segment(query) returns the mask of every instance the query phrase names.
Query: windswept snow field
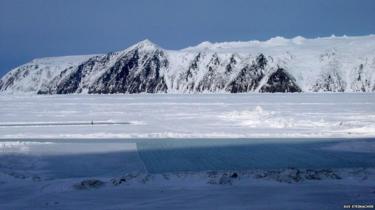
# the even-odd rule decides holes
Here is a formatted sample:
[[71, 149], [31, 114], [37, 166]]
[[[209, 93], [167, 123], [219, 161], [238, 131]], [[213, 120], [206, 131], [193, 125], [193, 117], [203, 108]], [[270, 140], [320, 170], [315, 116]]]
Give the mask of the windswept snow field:
[[65, 95], [43, 96], [0, 96], [0, 209], [148, 209], [342, 209], [344, 205], [375, 205], [375, 93], [304, 94], [261, 94], [141, 95]]
[[0, 96], [0, 139], [35, 138], [97, 138], [237, 138], [270, 137], [274, 138], [295, 137], [375, 137], [375, 93], [325, 93], [314, 94], [304, 93], [302, 94], [239, 94], [163, 95], [94, 95], [12, 96]]

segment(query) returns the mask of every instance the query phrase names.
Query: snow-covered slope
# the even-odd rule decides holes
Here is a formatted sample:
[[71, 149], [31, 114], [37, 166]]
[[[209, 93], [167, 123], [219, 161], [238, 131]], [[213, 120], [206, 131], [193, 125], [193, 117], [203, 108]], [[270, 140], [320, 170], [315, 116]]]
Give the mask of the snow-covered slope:
[[2, 77], [0, 81], [0, 91], [8, 93], [35, 93], [51, 88], [47, 85], [51, 82], [50, 81], [57, 77], [60, 73], [64, 71], [68, 72], [74, 69], [77, 65], [93, 56], [91, 55], [72, 56], [54, 57], [49, 57], [45, 58], [35, 59], [30, 62], [23, 65], [12, 70]]
[[[0, 90], [7, 92], [29, 92], [43, 94], [92, 93], [139, 93], [143, 92], [154, 93], [158, 92], [177, 93], [216, 92], [229, 92], [233, 93], [244, 92], [321, 92], [325, 91], [338, 92], [375, 92], [375, 35], [357, 37], [333, 37], [310, 39], [299, 37], [288, 39], [278, 37], [265, 41], [233, 42], [216, 43], [204, 42], [196, 46], [176, 51], [172, 50], [166, 50], [147, 40], [138, 43], [122, 51], [96, 56], [54, 58], [52, 62], [43, 62], [47, 59], [35, 60], [11, 71], [0, 80]], [[68, 58], [75, 58], [73, 63]]]

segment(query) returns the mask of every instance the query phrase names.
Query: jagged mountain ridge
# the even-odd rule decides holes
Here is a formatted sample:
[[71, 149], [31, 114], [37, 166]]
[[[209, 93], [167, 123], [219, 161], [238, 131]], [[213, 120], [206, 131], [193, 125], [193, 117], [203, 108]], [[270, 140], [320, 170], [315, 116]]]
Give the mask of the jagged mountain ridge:
[[0, 91], [4, 93], [15, 93], [62, 94], [79, 93], [100, 94], [123, 93], [179, 93], [226, 92], [230, 93], [251, 92], [319, 92], [325, 91], [336, 92], [375, 92], [375, 35], [358, 37], [334, 37], [311, 39], [307, 39], [300, 37], [289, 39], [278, 37], [262, 42], [258, 41], [242, 42], [213, 43], [205, 42], [195, 46], [176, 51], [164, 49], [148, 40], [140, 42], [124, 50], [103, 55], [59, 57], [53, 58], [38, 59], [14, 69], [5, 75], [0, 81]]

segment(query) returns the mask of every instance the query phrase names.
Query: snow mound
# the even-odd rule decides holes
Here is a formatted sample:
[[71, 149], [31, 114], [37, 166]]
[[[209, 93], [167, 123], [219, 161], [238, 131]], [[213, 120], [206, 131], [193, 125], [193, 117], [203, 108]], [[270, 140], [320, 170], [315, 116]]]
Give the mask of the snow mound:
[[264, 110], [261, 106], [256, 106], [253, 110], [247, 111], [248, 110], [242, 111], [238, 111], [228, 112], [218, 117], [224, 120], [228, 120], [233, 122], [239, 125], [252, 128], [289, 128], [295, 126], [295, 122], [293, 119], [285, 117], [277, 117], [276, 112], [274, 111], [268, 111]]

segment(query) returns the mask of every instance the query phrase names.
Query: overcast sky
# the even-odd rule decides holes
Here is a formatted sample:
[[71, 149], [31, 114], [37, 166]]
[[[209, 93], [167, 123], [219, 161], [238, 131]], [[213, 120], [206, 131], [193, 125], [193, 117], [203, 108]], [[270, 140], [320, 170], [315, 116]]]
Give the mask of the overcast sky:
[[300, 35], [306, 37], [312, 37], [336, 35], [360, 35], [375, 34], [375, 0], [229, 0], [93, 0], [0, 0], [0, 76], [12, 68], [38, 57], [66, 55], [102, 53], [124, 49], [130, 45], [147, 38], [167, 49], [177, 49], [198, 44], [203, 41], [219, 42], [224, 41], [251, 40], [255, 39], [266, 40], [275, 36], [294, 37]]

